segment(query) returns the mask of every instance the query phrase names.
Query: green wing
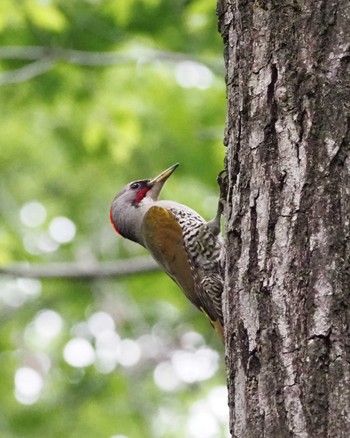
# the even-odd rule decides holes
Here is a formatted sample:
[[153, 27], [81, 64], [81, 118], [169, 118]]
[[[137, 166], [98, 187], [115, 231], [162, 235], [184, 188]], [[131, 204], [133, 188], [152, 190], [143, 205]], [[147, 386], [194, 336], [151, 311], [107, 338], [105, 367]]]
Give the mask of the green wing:
[[201, 309], [201, 304], [196, 294], [194, 281], [190, 266], [188, 262], [188, 256], [184, 247], [181, 227], [174, 216], [166, 209], [158, 206], [153, 206], [148, 210], [143, 219], [142, 228], [145, 245], [155, 259], [164, 269], [168, 274], [179, 286], [183, 291], [187, 297], [197, 308]]
[[148, 210], [143, 219], [142, 228], [145, 246], [155, 259], [178, 285], [190, 301], [207, 316], [216, 331], [223, 341], [223, 326], [219, 316], [213, 307], [213, 303], [207, 302], [208, 298], [197, 290], [195, 284], [195, 277], [200, 285], [203, 278], [199, 277], [195, 269], [191, 270], [183, 240], [182, 230], [177, 220], [172, 213], [163, 207], [153, 206]]

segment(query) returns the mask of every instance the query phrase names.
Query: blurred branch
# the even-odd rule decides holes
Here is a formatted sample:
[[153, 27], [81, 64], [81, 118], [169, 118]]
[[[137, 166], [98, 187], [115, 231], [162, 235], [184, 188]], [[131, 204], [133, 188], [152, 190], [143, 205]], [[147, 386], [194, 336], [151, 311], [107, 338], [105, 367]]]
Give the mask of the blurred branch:
[[44, 58], [18, 69], [14, 70], [10, 70], [0, 74], [0, 86], [13, 83], [25, 82], [24, 81], [31, 79], [36, 76], [40, 75], [46, 72], [51, 69], [55, 64], [55, 60]]
[[155, 61], [176, 62], [190, 61], [200, 63], [207, 66], [215, 72], [221, 75], [224, 71], [224, 65], [220, 62], [209, 62], [197, 57], [188, 55], [183, 53], [162, 51], [143, 48], [125, 53], [115, 52], [91, 52], [53, 47], [27, 46], [4, 46], [0, 48], [0, 59], [31, 61], [37, 61], [27, 66], [0, 74], [0, 85], [28, 80], [51, 69], [58, 61], [64, 61], [73, 64], [89, 66], [107, 66], [112, 65], [125, 64], [133, 62], [139, 64], [151, 63]]
[[32, 264], [15, 264], [4, 267], [0, 267], [0, 275], [8, 275], [17, 277], [32, 278], [46, 278], [79, 279], [77, 280], [88, 279], [103, 278], [114, 277], [114, 278], [127, 276], [139, 273], [152, 272], [161, 270], [153, 259], [146, 257], [124, 260], [95, 263], [73, 263], [68, 262], [64, 263]]

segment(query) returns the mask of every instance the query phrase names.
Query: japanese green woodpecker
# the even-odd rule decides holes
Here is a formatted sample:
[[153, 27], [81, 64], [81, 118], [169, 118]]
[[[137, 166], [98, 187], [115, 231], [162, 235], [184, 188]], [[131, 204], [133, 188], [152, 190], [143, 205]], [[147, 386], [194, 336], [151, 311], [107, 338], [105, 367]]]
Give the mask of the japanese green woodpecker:
[[222, 239], [220, 233], [220, 220], [222, 209], [219, 202], [218, 212], [214, 220], [207, 222], [196, 212], [190, 208], [177, 202], [157, 199], [165, 182], [179, 165], [175, 164], [153, 179], [145, 179], [132, 182], [123, 188], [113, 201], [110, 212], [110, 218], [115, 231], [123, 237], [139, 244], [146, 248], [157, 262], [182, 290], [188, 299], [209, 318], [211, 323], [223, 340], [222, 296], [223, 284], [221, 268], [222, 246]]

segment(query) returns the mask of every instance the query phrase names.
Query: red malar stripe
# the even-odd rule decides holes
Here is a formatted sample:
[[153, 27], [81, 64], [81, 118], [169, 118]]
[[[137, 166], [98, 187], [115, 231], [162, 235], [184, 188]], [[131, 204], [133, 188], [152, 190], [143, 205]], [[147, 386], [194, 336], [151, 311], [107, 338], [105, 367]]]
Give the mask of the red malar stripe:
[[148, 187], [144, 187], [146, 188], [142, 188], [137, 194], [136, 198], [134, 202], [134, 204], [138, 204], [146, 195], [149, 189]]

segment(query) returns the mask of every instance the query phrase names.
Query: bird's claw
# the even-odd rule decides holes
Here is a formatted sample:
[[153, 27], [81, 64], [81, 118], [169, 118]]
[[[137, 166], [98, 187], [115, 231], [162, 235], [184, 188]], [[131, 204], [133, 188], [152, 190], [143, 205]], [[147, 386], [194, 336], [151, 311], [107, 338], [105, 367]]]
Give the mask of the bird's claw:
[[217, 177], [217, 181], [219, 185], [220, 189], [220, 200], [223, 202], [225, 202], [227, 198], [228, 180], [228, 173], [226, 168], [219, 172], [219, 173]]
[[227, 180], [228, 176], [227, 170], [226, 168], [222, 170], [221, 170], [218, 175], [217, 177], [217, 181], [220, 186]]

